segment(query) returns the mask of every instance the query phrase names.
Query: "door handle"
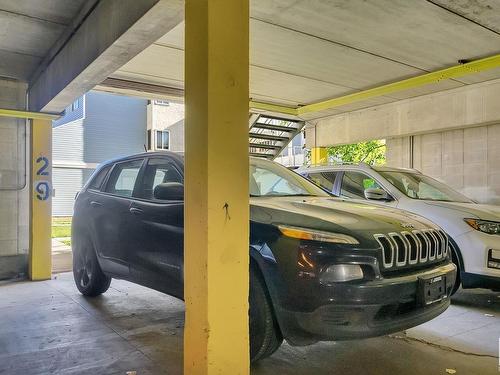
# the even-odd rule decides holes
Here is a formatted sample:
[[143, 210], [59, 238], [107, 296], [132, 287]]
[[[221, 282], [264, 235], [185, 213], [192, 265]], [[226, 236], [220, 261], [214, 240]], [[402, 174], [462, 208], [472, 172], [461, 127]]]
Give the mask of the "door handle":
[[134, 207], [130, 207], [132, 208], [129, 208], [129, 210], [132, 214], [139, 215], [143, 213], [143, 210], [139, 208]]
[[90, 204], [93, 207], [99, 207], [103, 206], [103, 204], [99, 202], [95, 201], [91, 201]]

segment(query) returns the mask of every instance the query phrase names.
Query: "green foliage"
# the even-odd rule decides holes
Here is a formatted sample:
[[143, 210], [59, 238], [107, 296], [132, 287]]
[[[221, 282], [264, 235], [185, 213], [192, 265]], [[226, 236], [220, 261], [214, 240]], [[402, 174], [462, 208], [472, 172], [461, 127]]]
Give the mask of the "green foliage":
[[71, 236], [71, 217], [54, 217], [52, 221], [52, 238], [69, 237]]
[[329, 147], [328, 152], [329, 158], [337, 162], [354, 163], [364, 162], [370, 164], [384, 164], [386, 159], [385, 156], [386, 149], [385, 140], [374, 140], [366, 142], [362, 142], [354, 144], [345, 145]]

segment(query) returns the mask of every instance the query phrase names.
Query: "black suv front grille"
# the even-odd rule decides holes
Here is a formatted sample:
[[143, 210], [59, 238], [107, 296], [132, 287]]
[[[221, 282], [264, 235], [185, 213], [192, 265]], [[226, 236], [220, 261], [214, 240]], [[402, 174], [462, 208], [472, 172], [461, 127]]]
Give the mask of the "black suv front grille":
[[382, 249], [382, 272], [396, 271], [404, 269], [408, 269], [419, 268], [428, 264], [436, 263], [445, 259], [448, 255], [448, 239], [446, 234], [442, 230], [427, 229], [425, 230], [418, 230], [397, 232], [393, 232], [386, 234], [375, 234], [374, 237], [380, 245]]

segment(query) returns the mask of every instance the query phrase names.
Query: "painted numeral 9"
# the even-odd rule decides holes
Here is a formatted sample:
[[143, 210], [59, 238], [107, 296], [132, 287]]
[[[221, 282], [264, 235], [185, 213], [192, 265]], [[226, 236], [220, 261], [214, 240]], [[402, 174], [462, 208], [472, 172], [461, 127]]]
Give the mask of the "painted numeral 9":
[[35, 185], [36, 195], [37, 199], [43, 201], [48, 200], [50, 196], [50, 187], [48, 182], [44, 181], [40, 181]]

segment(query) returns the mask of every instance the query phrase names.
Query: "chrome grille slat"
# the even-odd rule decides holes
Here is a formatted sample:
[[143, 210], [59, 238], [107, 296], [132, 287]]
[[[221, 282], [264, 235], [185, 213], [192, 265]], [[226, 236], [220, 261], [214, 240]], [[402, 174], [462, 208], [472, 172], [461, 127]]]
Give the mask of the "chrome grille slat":
[[[382, 260], [384, 268], [389, 268], [393, 266], [394, 258], [394, 247], [391, 240], [385, 235], [383, 234], [375, 234], [374, 236], [378, 243], [379, 243], [381, 247], [383, 252], [382, 256]], [[389, 243], [389, 248], [383, 244], [381, 238]], [[389, 251], [390, 253], [390, 262], [386, 262], [387, 256], [386, 256]]]
[[[418, 263], [420, 250], [420, 246], [419, 241], [416, 236], [412, 233], [407, 231], [403, 231], [405, 232], [400, 232], [407, 241], [409, 245], [408, 259], [408, 263], [412, 265]], [[415, 245], [415, 249], [412, 248], [412, 244], [409, 240], [410, 237], [413, 240]], [[413, 249], [416, 257], [412, 257]]]
[[[427, 262], [429, 253], [430, 243], [427, 237], [423, 233], [423, 232], [418, 230], [414, 230], [413, 232], [419, 240], [420, 242], [420, 252], [419, 263], [423, 263]], [[425, 243], [425, 252], [424, 254], [423, 247]]]
[[429, 261], [435, 260], [436, 258], [437, 248], [439, 245], [437, 241], [437, 238], [433, 235], [432, 230], [425, 230], [424, 232], [429, 238], [431, 245], [429, 253]]
[[449, 246], [448, 236], [441, 230], [439, 232], [442, 236], [443, 237], [445, 242], [444, 243], [443, 254], [443, 258], [446, 258], [448, 254], [448, 250]]
[[[407, 248], [406, 243], [403, 239], [403, 238], [400, 234], [395, 232], [390, 232], [389, 236], [393, 241], [395, 245], [395, 255], [394, 259], [396, 264], [396, 266], [403, 266], [406, 264], [407, 260]], [[400, 254], [404, 254], [404, 258], [400, 262]], [[398, 239], [402, 242], [402, 246], [398, 243]]]
[[434, 229], [426, 229], [422, 230], [417, 230], [397, 232], [392, 232], [385, 234], [375, 234], [374, 237], [382, 249], [382, 259], [383, 269], [388, 270], [396, 270], [408, 266], [431, 263], [439, 261], [447, 257], [448, 253], [448, 237], [443, 231]]

